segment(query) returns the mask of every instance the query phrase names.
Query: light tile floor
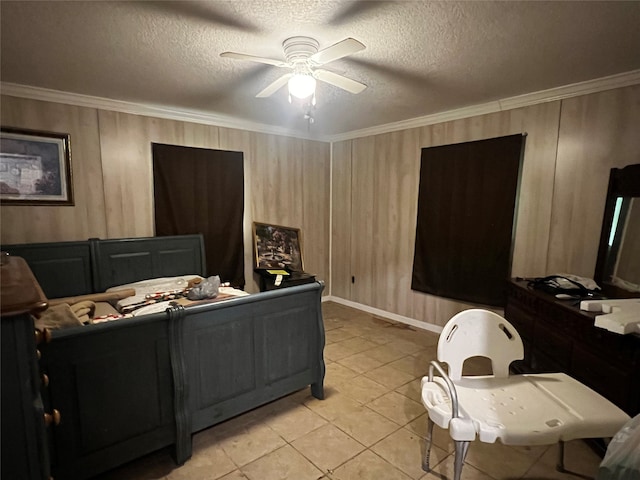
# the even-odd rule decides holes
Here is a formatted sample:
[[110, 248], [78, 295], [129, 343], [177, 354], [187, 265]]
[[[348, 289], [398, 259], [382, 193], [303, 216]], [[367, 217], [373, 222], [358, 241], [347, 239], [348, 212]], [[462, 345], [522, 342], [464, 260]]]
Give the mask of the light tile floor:
[[[324, 303], [323, 308], [326, 337], [325, 357], [326, 367], [325, 388], [326, 400], [312, 398], [308, 388], [198, 433], [193, 436], [193, 457], [180, 468], [172, 462], [169, 449], [162, 450], [100, 476], [99, 480], [179, 480], [396, 480], [445, 480], [453, 477], [453, 445], [446, 432], [436, 427], [431, 456], [433, 471], [428, 474], [421, 470], [421, 457], [425, 448], [426, 414], [420, 400], [420, 378], [427, 373], [428, 362], [436, 356], [437, 335], [401, 324], [393, 323], [335, 303]], [[472, 443], [463, 470], [463, 480], [561, 479], [594, 478], [601, 459], [583, 441], [572, 441], [566, 445], [565, 466], [579, 475], [562, 474], [555, 470], [557, 447], [510, 447], [499, 444]], [[486, 374], [488, 364], [479, 360], [465, 367], [465, 374]]]

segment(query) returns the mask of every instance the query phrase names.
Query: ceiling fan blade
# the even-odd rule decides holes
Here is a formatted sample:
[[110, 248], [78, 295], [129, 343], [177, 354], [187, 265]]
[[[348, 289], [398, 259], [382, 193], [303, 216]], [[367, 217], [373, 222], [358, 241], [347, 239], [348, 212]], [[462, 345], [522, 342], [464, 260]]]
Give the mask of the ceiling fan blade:
[[271, 65], [278, 67], [286, 67], [289, 65], [285, 62], [280, 60], [272, 59], [239, 53], [233, 52], [224, 52], [219, 55], [222, 57], [230, 58], [261, 63]]
[[364, 84], [359, 82], [335, 73], [324, 69], [318, 69], [314, 71], [314, 75], [317, 79], [327, 83], [345, 90], [351, 93], [356, 94], [360, 93], [368, 87]]
[[256, 95], [256, 97], [262, 98], [270, 96], [285, 85], [286, 85], [288, 81], [293, 75], [291, 72], [282, 76], [277, 79]]
[[310, 60], [317, 65], [322, 65], [362, 50], [366, 48], [362, 43], [352, 38], [348, 38], [341, 41], [314, 54], [310, 58]]

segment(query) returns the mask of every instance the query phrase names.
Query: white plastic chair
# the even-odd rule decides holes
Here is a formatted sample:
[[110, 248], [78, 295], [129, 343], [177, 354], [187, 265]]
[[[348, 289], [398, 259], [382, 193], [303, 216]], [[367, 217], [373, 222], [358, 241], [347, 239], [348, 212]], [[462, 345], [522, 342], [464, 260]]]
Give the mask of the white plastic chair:
[[[428, 377], [422, 378], [422, 401], [428, 412], [427, 445], [422, 467], [426, 472], [430, 471], [429, 460], [434, 423], [448, 431], [455, 444], [454, 480], [459, 480], [469, 444], [477, 438], [482, 442], [493, 443], [498, 439], [505, 445], [545, 445], [559, 443], [560, 451], [557, 469], [564, 472], [564, 442], [575, 439], [612, 437], [630, 417], [603, 397], [574, 379], [562, 373], [509, 375], [509, 366], [513, 360], [523, 359], [523, 344], [518, 332], [507, 320], [495, 313], [480, 309], [470, 309], [457, 314], [446, 324], [439, 338], [437, 352], [438, 361], [431, 361]], [[476, 355], [491, 359], [493, 375], [483, 376], [462, 376], [462, 368], [465, 360]], [[448, 375], [440, 363], [445, 362], [448, 366]], [[434, 378], [434, 369], [441, 375]]]

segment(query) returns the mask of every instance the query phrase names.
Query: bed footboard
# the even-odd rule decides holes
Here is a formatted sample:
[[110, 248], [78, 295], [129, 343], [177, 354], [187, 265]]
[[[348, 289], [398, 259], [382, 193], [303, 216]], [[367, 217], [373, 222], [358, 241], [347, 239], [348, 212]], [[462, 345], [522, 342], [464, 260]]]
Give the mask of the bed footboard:
[[307, 386], [315, 397], [323, 398], [324, 361], [323, 352], [325, 338], [321, 310], [322, 283], [316, 283], [256, 294], [216, 303], [172, 308], [163, 313], [53, 332], [53, 341], [42, 349], [42, 368], [51, 381], [44, 400], [48, 407], [62, 411], [62, 421], [53, 431], [50, 446], [53, 476], [58, 478], [85, 479], [168, 445], [174, 445], [176, 463], [183, 464], [191, 455], [191, 434]]
[[54, 478], [84, 479], [163, 447], [175, 443], [174, 392], [170, 354], [169, 322], [164, 312], [135, 319], [53, 332], [52, 342], [42, 346], [41, 368], [49, 380], [48, 387], [42, 391], [46, 412], [57, 408], [61, 413], [61, 424], [51, 428], [50, 456]]
[[324, 345], [324, 330], [321, 312], [321, 284], [316, 283], [244, 297], [230, 302], [187, 309], [185, 321], [185, 354], [188, 376], [186, 383], [188, 387], [189, 407], [192, 414], [192, 432], [198, 431], [241, 413], [310, 385], [314, 396], [323, 398], [324, 363], [322, 354]]

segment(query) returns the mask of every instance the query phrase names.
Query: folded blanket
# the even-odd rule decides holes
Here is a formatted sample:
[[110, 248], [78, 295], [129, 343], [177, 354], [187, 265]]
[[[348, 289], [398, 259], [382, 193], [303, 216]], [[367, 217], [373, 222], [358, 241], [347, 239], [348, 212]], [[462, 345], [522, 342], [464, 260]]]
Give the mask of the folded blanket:
[[96, 307], [95, 302], [86, 300], [70, 305], [71, 310], [81, 323], [90, 323], [94, 315]]
[[78, 318], [73, 312], [68, 304], [59, 304], [49, 308], [42, 313], [35, 321], [35, 327], [41, 330], [45, 328], [51, 330], [71, 327], [76, 326], [81, 326], [82, 322]]
[[66, 297], [53, 299], [49, 299], [49, 305], [51, 306], [63, 303], [71, 305], [88, 300], [95, 302], [107, 302], [116, 301], [136, 294], [135, 289], [124, 289], [111, 292], [89, 294], [70, 297]]

